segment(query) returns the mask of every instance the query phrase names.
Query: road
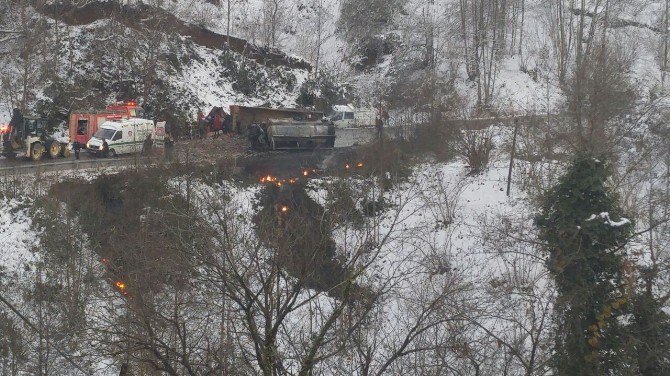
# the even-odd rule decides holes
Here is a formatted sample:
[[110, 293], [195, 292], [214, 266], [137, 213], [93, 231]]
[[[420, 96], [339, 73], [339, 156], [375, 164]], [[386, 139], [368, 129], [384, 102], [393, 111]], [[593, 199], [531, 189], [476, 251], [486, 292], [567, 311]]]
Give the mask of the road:
[[[144, 164], [153, 162], [146, 158], [138, 155], [127, 155], [111, 158], [103, 158], [95, 157], [85, 152], [81, 152], [79, 160], [75, 160], [74, 156], [67, 158], [50, 159], [46, 158], [39, 162], [33, 162], [24, 158], [8, 159], [0, 156], [0, 176], [28, 175], [32, 174], [57, 171], [88, 169], [96, 169], [110, 167], [118, 167], [137, 164]], [[372, 140], [376, 137], [376, 132], [374, 128], [346, 128], [337, 130], [335, 146], [336, 149], [347, 148], [360, 144], [366, 143]], [[191, 141], [179, 141], [178, 147], [190, 142], [189, 147], [197, 147], [199, 140], [193, 140]], [[216, 150], [211, 153], [220, 155], [220, 151]], [[211, 139], [209, 142], [218, 142]]]
[[7, 160], [0, 157], [0, 176], [23, 175], [48, 172], [69, 170], [90, 169], [96, 169], [114, 166], [121, 166], [134, 163], [136, 159], [131, 157], [103, 158], [97, 158], [89, 157], [76, 160], [72, 157], [67, 159], [45, 160], [38, 163], [26, 160]]

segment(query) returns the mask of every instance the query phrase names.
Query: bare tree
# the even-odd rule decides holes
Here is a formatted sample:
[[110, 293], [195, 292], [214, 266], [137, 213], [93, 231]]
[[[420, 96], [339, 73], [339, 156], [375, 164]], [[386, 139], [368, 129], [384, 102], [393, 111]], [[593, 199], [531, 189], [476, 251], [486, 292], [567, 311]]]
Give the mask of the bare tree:
[[464, 58], [469, 79], [475, 81], [477, 85], [477, 107], [483, 109], [488, 107], [493, 97], [498, 69], [498, 63], [505, 51], [508, 37], [508, 21], [511, 12], [506, 1], [496, 1], [486, 2], [475, 0], [459, 0], [459, 14], [461, 29], [461, 36], [464, 48]]
[[286, 8], [285, 0], [263, 0], [262, 17], [262, 24], [263, 42], [264, 46], [272, 48], [279, 48], [279, 41], [280, 33], [284, 24], [285, 20], [284, 20]]

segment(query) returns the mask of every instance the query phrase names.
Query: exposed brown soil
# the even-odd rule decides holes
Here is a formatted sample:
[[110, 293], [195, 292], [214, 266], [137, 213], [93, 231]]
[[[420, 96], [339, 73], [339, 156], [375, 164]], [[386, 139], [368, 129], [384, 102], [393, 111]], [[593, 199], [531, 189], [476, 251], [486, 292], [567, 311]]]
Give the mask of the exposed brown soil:
[[225, 134], [215, 138], [209, 137], [204, 139], [182, 140], [175, 143], [174, 151], [176, 156], [180, 162], [186, 163], [214, 162], [223, 158], [235, 158], [246, 153], [249, 148], [249, 142], [243, 137], [235, 134], [227, 135]]
[[113, 19], [128, 27], [139, 31], [148, 30], [163, 32], [174, 32], [184, 37], [189, 37], [195, 44], [214, 49], [224, 49], [227, 42], [230, 49], [262, 64], [270, 67], [283, 66], [294, 69], [302, 69], [311, 70], [311, 65], [303, 60], [291, 57], [278, 50], [259, 47], [243, 39], [216, 33], [203, 27], [187, 23], [162, 9], [140, 3], [131, 5], [122, 5], [116, 2], [91, 1], [81, 6], [77, 6], [70, 3], [44, 4], [40, 1], [33, 0], [33, 6], [41, 13], [46, 16], [60, 21], [68, 25], [75, 26], [87, 25], [99, 20], [108, 19]]

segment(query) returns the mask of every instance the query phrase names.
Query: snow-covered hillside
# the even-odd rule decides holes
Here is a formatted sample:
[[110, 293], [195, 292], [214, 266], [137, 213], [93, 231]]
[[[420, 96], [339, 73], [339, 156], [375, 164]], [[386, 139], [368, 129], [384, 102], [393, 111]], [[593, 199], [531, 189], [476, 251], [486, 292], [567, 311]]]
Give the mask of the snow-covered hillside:
[[[352, 68], [361, 50], [348, 44], [340, 22], [342, 6], [355, 6], [356, 1], [284, 0], [273, 2], [261, 0], [242, 1], [222, 1], [218, 4], [191, 0], [179, 0], [154, 4], [180, 20], [222, 35], [228, 32], [257, 46], [266, 46], [303, 60], [330, 77], [339, 85], [350, 85], [357, 90], [346, 99], [357, 99], [363, 104], [379, 103], [380, 97], [393, 97], [398, 83], [411, 77], [410, 86], [421, 86], [426, 73], [416, 67], [423, 59], [421, 50], [426, 48], [425, 32], [430, 29], [437, 75], [452, 82], [460, 98], [458, 116], [467, 116], [479, 110], [477, 102], [484, 100], [490, 111], [502, 113], [561, 113], [565, 100], [565, 82], [560, 82], [557, 64], [556, 16], [545, 1], [523, 0], [523, 14], [515, 4], [508, 16], [509, 22], [495, 58], [490, 60], [486, 51], [480, 64], [482, 81], [474, 76], [467, 60], [471, 49], [473, 26], [467, 25], [464, 35], [460, 21], [461, 9], [458, 2], [447, 0], [434, 1], [414, 0], [404, 2], [383, 30], [383, 35], [393, 35], [392, 51], [380, 57], [380, 61], [364, 70]], [[222, 51], [197, 45], [167, 29], [164, 36], [150, 35], [126, 28], [111, 21], [101, 21], [88, 25], [67, 26], [46, 18], [49, 28], [58, 30], [46, 38], [55, 48], [48, 59], [55, 61], [59, 80], [94, 81], [88, 86], [101, 88], [106, 98], [96, 98], [96, 104], [124, 96], [146, 97], [149, 107], [157, 106], [149, 91], [161, 91], [155, 95], [168, 97], [170, 104], [193, 114], [195, 108], [235, 103], [259, 105], [294, 106], [302, 84], [312, 73], [302, 69], [270, 68], [236, 55], [236, 62], [255, 74], [225, 75], [231, 66], [221, 60]], [[615, 2], [608, 14], [615, 20], [606, 32], [623, 52], [630, 65], [628, 74], [643, 99], [661, 86], [661, 61], [662, 33], [658, 32], [662, 19], [662, 2], [637, 0], [632, 2]], [[55, 107], [62, 111], [92, 102], [79, 95], [66, 102], [56, 96], [73, 96], [73, 92], [55, 93], [49, 87], [52, 76], [32, 81], [27, 103], [37, 107], [39, 99], [45, 99], [42, 108]], [[5, 93], [21, 91], [20, 69], [10, 60], [2, 59], [3, 71], [15, 77], [7, 81]], [[19, 102], [20, 95], [14, 93], [1, 99], [3, 119], [9, 116], [9, 108]], [[99, 80], [96, 76], [103, 65], [113, 67], [120, 73]], [[244, 80], [258, 81], [251, 91], [237, 87]], [[160, 80], [158, 88], [147, 82], [147, 72], [153, 72], [152, 80]], [[138, 50], [129, 60], [118, 49]], [[104, 63], [94, 61], [105, 53], [115, 56]], [[9, 37], [3, 42], [9, 51], [14, 38]], [[573, 23], [580, 18], [566, 10]], [[575, 53], [568, 51], [569, 69]], [[127, 90], [129, 80], [134, 81], [132, 90]], [[594, 16], [587, 16], [585, 20], [589, 25]], [[97, 47], [105, 51], [92, 52]]]
[[[17, 178], [4, 174], [0, 194], [0, 293], [10, 304], [0, 305], [0, 374], [78, 374], [156, 373], [175, 375], [229, 374], [362, 375], [506, 375], [601, 374], [670, 374], [670, 126], [669, 36], [670, 2], [658, 0], [617, 0], [580, 2], [535, 0], [190, 0], [126, 2], [92, 0], [81, 4], [51, 1], [23, 5], [0, 3], [0, 123], [7, 121], [12, 106], [61, 122], [74, 110], [98, 108], [118, 99], [138, 98], [150, 116], [181, 124], [193, 120], [197, 111], [235, 104], [278, 107], [324, 106], [347, 101], [356, 107], [389, 109], [378, 129], [338, 129], [335, 151], [245, 153], [241, 136], [185, 141], [183, 150], [201, 149], [196, 162], [144, 165], [140, 161], [94, 171], [54, 171]], [[200, 159], [216, 160], [207, 146], [218, 144], [229, 159], [200, 165]]]
[[31, 220], [27, 210], [30, 206], [30, 202], [23, 202], [16, 200], [3, 199], [0, 202], [0, 243], [5, 251], [0, 254], [0, 272], [2, 275], [0, 282], [7, 289], [11, 288], [13, 284], [20, 283], [32, 277], [25, 278], [25, 274], [34, 268], [37, 258], [33, 251], [33, 247], [37, 245], [37, 237], [31, 227]]

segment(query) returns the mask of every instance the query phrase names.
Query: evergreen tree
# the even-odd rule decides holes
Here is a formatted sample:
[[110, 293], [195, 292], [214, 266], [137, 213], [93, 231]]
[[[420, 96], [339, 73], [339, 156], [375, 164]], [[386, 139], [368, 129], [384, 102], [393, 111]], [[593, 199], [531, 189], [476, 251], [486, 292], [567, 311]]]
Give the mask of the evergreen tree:
[[537, 218], [536, 223], [540, 231], [540, 239], [546, 243], [549, 252], [548, 267], [555, 280], [558, 294], [556, 303], [555, 366], [558, 375], [588, 375], [621, 374], [626, 367], [625, 331], [619, 319], [627, 302], [623, 275], [624, 247], [634, 227], [631, 221], [625, 218], [618, 204], [618, 196], [607, 184], [612, 171], [604, 161], [587, 154], [577, 156], [560, 181], [543, 199], [541, 215]]
[[642, 268], [641, 273], [643, 287], [638, 289], [632, 300], [632, 318], [630, 326], [631, 344], [633, 348], [639, 375], [644, 376], [666, 375], [670, 374], [670, 317], [662, 309], [662, 305], [653, 293], [656, 271], [652, 268]]

